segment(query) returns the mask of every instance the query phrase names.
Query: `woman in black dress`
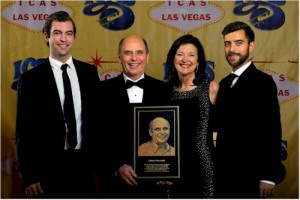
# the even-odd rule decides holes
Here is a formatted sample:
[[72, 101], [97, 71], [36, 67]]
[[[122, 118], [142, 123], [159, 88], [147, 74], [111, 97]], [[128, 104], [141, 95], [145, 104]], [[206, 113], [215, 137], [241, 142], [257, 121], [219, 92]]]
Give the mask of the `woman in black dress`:
[[217, 91], [219, 86], [217, 82], [208, 80], [205, 74], [205, 55], [204, 50], [199, 40], [191, 35], [183, 35], [174, 42], [169, 51], [166, 63], [169, 69], [169, 82], [171, 93], [171, 102], [175, 105], [179, 105], [180, 121], [180, 178], [173, 181], [170, 192], [170, 198], [213, 198], [215, 190], [215, 175], [213, 159], [214, 155], [213, 130], [213, 121], [214, 107]]

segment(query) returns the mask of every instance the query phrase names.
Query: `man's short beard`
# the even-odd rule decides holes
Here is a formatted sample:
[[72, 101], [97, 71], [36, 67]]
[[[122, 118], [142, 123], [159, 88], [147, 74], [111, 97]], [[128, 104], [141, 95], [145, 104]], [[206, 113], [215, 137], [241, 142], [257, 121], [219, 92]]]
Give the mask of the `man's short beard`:
[[236, 63], [233, 63], [229, 60], [228, 55], [227, 53], [226, 58], [226, 59], [229, 64], [234, 68], [238, 68], [239, 67], [247, 60], [249, 56], [249, 52], [248, 52], [244, 55], [243, 55], [235, 53], [233, 54], [240, 56], [240, 57]]

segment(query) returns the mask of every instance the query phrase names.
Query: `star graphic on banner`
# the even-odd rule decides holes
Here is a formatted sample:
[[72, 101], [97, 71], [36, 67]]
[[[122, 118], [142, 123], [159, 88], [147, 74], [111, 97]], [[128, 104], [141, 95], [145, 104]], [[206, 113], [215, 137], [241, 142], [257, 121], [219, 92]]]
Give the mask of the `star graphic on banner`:
[[100, 60], [102, 59], [102, 57], [98, 57], [98, 54], [96, 50], [96, 57], [94, 58], [95, 57], [90, 57], [92, 58], [92, 62], [91, 60], [90, 63], [98, 67], [98, 66], [101, 67], [102, 67], [101, 63], [118, 63], [118, 61], [104, 61]]

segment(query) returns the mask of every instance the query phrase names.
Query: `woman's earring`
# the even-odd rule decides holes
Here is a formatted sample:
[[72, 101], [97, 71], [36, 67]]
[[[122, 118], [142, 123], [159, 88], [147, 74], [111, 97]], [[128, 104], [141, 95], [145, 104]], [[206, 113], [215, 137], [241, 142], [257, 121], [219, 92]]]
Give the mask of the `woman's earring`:
[[195, 71], [196, 72], [198, 72], [198, 64]]

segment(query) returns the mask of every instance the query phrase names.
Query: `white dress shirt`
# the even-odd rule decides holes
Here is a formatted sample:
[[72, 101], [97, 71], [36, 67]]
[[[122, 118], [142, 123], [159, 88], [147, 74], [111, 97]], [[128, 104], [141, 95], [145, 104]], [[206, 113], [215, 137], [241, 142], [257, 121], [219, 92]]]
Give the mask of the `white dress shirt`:
[[[69, 58], [66, 63], [62, 63], [50, 57], [49, 58], [49, 59], [55, 79], [58, 90], [59, 95], [62, 109], [63, 111], [63, 105], [65, 97], [64, 90], [64, 89], [61, 66], [63, 64], [68, 64], [67, 72], [70, 80], [72, 91], [72, 92], [74, 107], [76, 121], [77, 133], [77, 140], [78, 142], [75, 148], [76, 149], [80, 149], [81, 147], [82, 136], [81, 131], [81, 126], [82, 122], [81, 117], [81, 95], [78, 78], [77, 74], [73, 61], [72, 57]], [[66, 127], [67, 129], [67, 125], [65, 123]], [[65, 147], [66, 149], [66, 144]]]

